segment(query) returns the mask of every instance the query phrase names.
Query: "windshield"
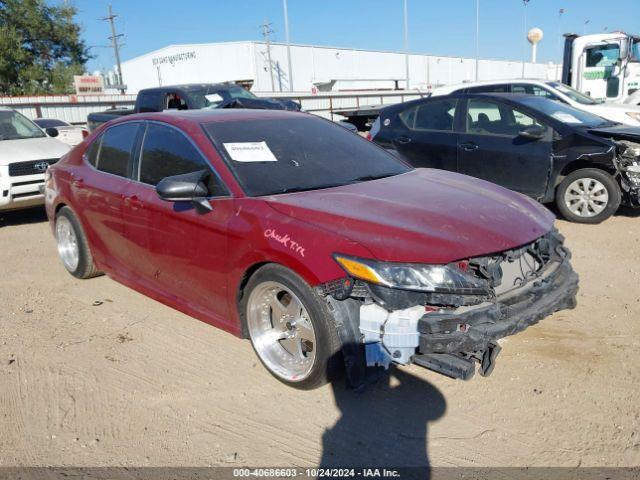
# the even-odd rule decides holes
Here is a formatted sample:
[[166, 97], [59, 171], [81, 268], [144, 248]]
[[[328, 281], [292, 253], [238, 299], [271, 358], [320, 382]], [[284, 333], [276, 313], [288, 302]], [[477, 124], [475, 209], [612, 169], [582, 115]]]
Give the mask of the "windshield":
[[63, 121], [55, 119], [37, 119], [33, 121], [35, 123], [42, 128], [66, 127], [71, 125]]
[[45, 137], [44, 132], [36, 125], [24, 116], [17, 112], [9, 110], [10, 111], [0, 111], [0, 140], [9, 140], [33, 138]]
[[555, 82], [549, 82], [548, 85], [564, 94], [572, 100], [581, 104], [588, 105], [592, 105], [597, 104], [601, 102], [566, 85], [561, 83]]
[[249, 99], [253, 99], [257, 98], [256, 96], [244, 88], [237, 85], [231, 85], [225, 86], [214, 85], [200, 90], [193, 90], [189, 92], [197, 109], [206, 108], [215, 108], [223, 102], [231, 100], [244, 98]]
[[531, 96], [526, 96], [519, 99], [521, 103], [533, 109], [543, 113], [561, 122], [574, 126], [591, 128], [594, 127], [599, 127], [612, 124], [612, 122], [593, 114], [577, 109], [565, 104], [541, 97]]
[[212, 122], [203, 126], [247, 195], [256, 196], [326, 188], [396, 175], [410, 171], [409, 167], [376, 145], [332, 122], [309, 115], [296, 116], [289, 118], [273, 118], [236, 121]]

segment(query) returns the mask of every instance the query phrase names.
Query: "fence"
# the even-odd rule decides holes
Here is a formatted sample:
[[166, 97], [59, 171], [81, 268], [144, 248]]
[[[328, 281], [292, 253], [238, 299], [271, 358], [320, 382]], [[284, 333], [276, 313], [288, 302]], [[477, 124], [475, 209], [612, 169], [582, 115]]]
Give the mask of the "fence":
[[[55, 118], [74, 124], [85, 124], [88, 113], [103, 111], [112, 108], [131, 108], [135, 103], [135, 95], [115, 95], [85, 96], [67, 95], [60, 96], [6, 97], [0, 97], [0, 106], [15, 109], [29, 118]], [[362, 108], [367, 106], [398, 103], [417, 98], [425, 94], [415, 91], [364, 91], [360, 92], [340, 92], [315, 94], [309, 93], [284, 93], [256, 92], [257, 96], [289, 99], [299, 102], [304, 110], [328, 118], [335, 119], [334, 111], [352, 108]]]

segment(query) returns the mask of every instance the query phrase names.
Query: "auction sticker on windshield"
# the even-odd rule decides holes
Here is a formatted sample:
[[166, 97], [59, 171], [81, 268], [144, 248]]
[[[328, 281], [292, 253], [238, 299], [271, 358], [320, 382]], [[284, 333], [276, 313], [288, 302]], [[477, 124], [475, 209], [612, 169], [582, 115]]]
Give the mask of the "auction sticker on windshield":
[[224, 146], [232, 160], [240, 162], [276, 162], [277, 160], [268, 146], [263, 140], [262, 142], [249, 142], [227, 143], [223, 143]]

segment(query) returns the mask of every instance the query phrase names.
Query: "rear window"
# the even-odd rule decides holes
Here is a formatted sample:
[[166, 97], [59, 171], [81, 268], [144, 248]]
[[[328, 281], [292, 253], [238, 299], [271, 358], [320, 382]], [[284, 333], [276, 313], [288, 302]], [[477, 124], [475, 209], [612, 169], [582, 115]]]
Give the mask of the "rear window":
[[160, 92], [149, 92], [145, 93], [140, 93], [138, 103], [139, 101], [139, 112], [143, 113], [146, 112], [157, 112], [161, 110], [160, 103], [161, 105], [161, 98], [162, 96]]
[[256, 196], [326, 188], [396, 175], [409, 171], [409, 167], [376, 145], [331, 122], [308, 115], [296, 115], [289, 118], [271, 118], [207, 123], [203, 127], [248, 196]]

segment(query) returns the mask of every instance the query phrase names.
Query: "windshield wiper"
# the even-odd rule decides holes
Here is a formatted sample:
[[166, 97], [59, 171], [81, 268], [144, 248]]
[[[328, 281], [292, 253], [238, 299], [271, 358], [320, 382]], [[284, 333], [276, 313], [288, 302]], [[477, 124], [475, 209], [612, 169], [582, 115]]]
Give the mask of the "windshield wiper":
[[371, 175], [367, 175], [359, 177], [353, 179], [348, 183], [362, 182], [375, 180], [389, 177], [395, 175], [392, 173], [385, 173], [387, 174]]
[[299, 192], [324, 189], [336, 187], [346, 185], [344, 184], [328, 184], [324, 185], [318, 185], [303, 187], [294, 187], [284, 188], [275, 192], [270, 194], [282, 194]]

